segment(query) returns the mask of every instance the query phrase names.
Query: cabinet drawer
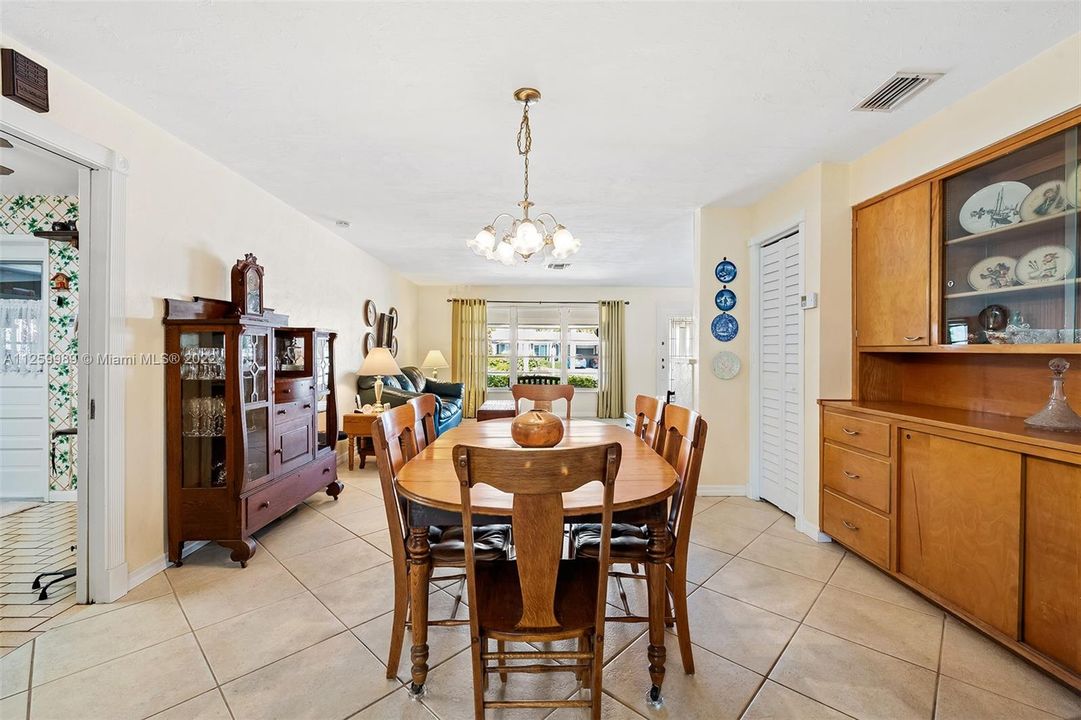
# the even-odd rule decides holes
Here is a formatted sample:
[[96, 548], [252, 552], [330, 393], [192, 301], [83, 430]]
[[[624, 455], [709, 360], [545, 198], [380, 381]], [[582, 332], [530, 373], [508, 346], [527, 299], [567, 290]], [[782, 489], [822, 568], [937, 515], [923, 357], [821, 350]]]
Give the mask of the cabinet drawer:
[[310, 378], [302, 378], [295, 380], [285, 380], [279, 379], [275, 381], [275, 403], [284, 403], [312, 398], [314, 395], [314, 381]]
[[250, 533], [264, 526], [304, 500], [308, 494], [302, 484], [298, 482], [299, 474], [292, 474], [281, 478], [270, 485], [248, 496], [245, 500], [245, 530]]
[[329, 452], [327, 455], [303, 467], [300, 471], [303, 483], [306, 488], [316, 488], [326, 486], [336, 480], [337, 455]]
[[302, 399], [291, 402], [279, 403], [275, 403], [274, 416], [274, 425], [280, 425], [285, 424], [298, 419], [306, 419], [312, 415], [314, 398]]
[[885, 569], [889, 567], [889, 520], [827, 490], [823, 493], [822, 520], [822, 530], [844, 545], [870, 561]]
[[825, 411], [823, 423], [823, 434], [825, 438], [847, 445], [885, 456], [890, 455], [890, 432], [888, 423], [864, 417]]
[[823, 481], [826, 486], [851, 498], [888, 513], [890, 509], [890, 463], [885, 461], [826, 442], [824, 446], [823, 459]]

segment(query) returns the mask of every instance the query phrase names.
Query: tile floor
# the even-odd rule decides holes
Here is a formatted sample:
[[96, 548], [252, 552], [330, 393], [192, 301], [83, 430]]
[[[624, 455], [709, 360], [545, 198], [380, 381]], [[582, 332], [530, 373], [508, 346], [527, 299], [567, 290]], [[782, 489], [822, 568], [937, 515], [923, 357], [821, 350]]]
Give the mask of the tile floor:
[[42, 504], [27, 503], [28, 508], [0, 518], [0, 654], [30, 641], [39, 635], [38, 627], [74, 604], [75, 578], [66, 579], [50, 587], [47, 600], [38, 600], [39, 590], [32, 590], [32, 581], [41, 572], [66, 569], [75, 565], [75, 554], [72, 549], [76, 542], [76, 502], [55, 502]]
[[[396, 681], [384, 679], [392, 595], [388, 550], [376, 476], [372, 467], [340, 476], [349, 485], [337, 503], [315, 495], [294, 514], [259, 533], [259, 551], [245, 571], [227, 561], [227, 551], [206, 545], [183, 565], [151, 578], [115, 604], [70, 607], [37, 629], [47, 631], [0, 659], [0, 717], [7, 720], [160, 718], [242, 720], [265, 718], [456, 720], [471, 717], [470, 669], [466, 628], [433, 628], [429, 693], [421, 702], [410, 701], [403, 686], [408, 672], [408, 648]], [[663, 709], [646, 706], [647, 678], [644, 627], [613, 623], [607, 630], [604, 717], [613, 720], [725, 718], [865, 718], [914, 719], [1067, 718], [1081, 715], [1081, 699], [835, 545], [817, 544], [794, 530], [792, 520], [770, 506], [740, 498], [700, 498], [688, 577], [697, 675], [683, 675], [674, 637], [670, 639]], [[568, 697], [577, 692], [571, 675], [513, 677], [505, 688], [494, 682], [492, 691], [519, 698], [540, 691]], [[448, 613], [452, 599], [449, 589], [432, 589], [432, 613]], [[630, 585], [629, 601], [641, 609], [644, 589]], [[559, 720], [583, 715], [560, 710], [548, 717]], [[513, 717], [544, 717], [541, 713], [514, 712]]]

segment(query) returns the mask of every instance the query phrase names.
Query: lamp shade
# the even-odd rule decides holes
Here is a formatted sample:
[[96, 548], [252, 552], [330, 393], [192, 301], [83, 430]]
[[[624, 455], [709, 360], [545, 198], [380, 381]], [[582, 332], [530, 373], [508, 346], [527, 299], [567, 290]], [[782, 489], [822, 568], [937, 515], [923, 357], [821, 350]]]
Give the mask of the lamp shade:
[[396, 375], [401, 373], [400, 368], [388, 349], [383, 347], [376, 347], [371, 349], [365, 358], [358, 372], [359, 375], [366, 376], [375, 376]]
[[437, 369], [449, 367], [449, 364], [440, 350], [432, 350], [427, 353], [422, 364], [422, 367]]

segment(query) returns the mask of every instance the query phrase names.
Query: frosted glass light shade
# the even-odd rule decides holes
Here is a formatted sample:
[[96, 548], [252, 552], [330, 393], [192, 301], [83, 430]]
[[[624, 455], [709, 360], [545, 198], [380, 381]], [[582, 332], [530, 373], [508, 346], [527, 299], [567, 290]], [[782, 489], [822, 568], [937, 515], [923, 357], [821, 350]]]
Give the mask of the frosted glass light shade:
[[532, 221], [524, 220], [518, 225], [513, 241], [513, 249], [520, 254], [525, 255], [530, 255], [540, 250], [544, 243], [544, 238]]
[[493, 254], [494, 259], [505, 265], [510, 266], [514, 264], [515, 260], [515, 248], [510, 244], [506, 242], [500, 242], [497, 246]]
[[484, 228], [477, 234], [473, 240], [467, 242], [467, 246], [477, 255], [486, 256], [492, 252], [496, 242], [496, 238], [494, 233], [494, 229], [489, 226]]

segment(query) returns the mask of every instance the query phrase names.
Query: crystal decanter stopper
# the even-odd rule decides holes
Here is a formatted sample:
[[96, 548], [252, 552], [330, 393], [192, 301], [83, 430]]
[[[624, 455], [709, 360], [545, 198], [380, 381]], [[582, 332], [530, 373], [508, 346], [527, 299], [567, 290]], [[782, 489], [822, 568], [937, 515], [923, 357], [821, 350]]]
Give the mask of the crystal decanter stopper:
[[1037, 428], [1058, 431], [1081, 431], [1081, 417], [1072, 410], [1063, 391], [1064, 380], [1063, 375], [1070, 366], [1069, 362], [1063, 358], [1054, 358], [1048, 363], [1052, 373], [1052, 388], [1048, 402], [1044, 408], [1024, 421], [1027, 426]]

